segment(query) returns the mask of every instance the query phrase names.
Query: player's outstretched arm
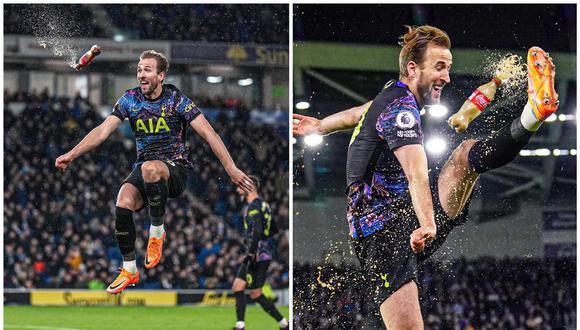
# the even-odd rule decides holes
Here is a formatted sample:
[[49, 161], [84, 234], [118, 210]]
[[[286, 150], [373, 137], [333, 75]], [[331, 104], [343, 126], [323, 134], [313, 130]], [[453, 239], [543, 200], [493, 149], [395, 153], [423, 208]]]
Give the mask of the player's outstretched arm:
[[58, 157], [55, 162], [55, 167], [62, 171], [65, 171], [72, 161], [97, 147], [109, 137], [118, 127], [121, 123], [120, 119], [114, 115], [110, 115], [103, 122], [88, 133], [75, 147], [65, 154]]
[[230, 177], [233, 183], [238, 186], [247, 191], [251, 190], [253, 186], [251, 179], [236, 166], [222, 140], [202, 114], [200, 114], [190, 123], [191, 127], [209, 144], [212, 150]]
[[366, 109], [370, 106], [371, 102], [370, 101], [362, 105], [351, 108], [328, 116], [320, 120], [313, 117], [297, 114], [293, 114], [293, 136], [320, 135], [327, 135], [338, 131], [347, 130], [355, 128]]
[[399, 161], [409, 182], [409, 189], [414, 210], [418, 218], [420, 224], [420, 228], [416, 229], [411, 236], [411, 246], [414, 252], [418, 253], [422, 252], [426, 244], [430, 243], [436, 237], [436, 225], [434, 219], [433, 205], [428, 175], [428, 168], [426, 156], [423, 146], [419, 144], [411, 144], [402, 146], [394, 150], [395, 155]]

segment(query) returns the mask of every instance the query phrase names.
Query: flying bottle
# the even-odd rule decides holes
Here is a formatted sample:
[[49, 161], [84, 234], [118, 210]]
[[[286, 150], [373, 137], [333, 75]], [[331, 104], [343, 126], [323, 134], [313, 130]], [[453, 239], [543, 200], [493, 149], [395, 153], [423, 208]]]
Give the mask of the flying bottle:
[[495, 76], [491, 81], [478, 87], [469, 97], [458, 111], [448, 119], [448, 123], [457, 133], [461, 133], [465, 131], [470, 123], [481, 114], [481, 113], [491, 102], [494, 99], [497, 89], [503, 81]]
[[73, 67], [77, 70], [83, 69], [84, 68], [91, 64], [100, 53], [101, 55], [101, 48], [97, 45], [93, 45], [90, 50], [85, 53], [79, 60], [75, 67]]

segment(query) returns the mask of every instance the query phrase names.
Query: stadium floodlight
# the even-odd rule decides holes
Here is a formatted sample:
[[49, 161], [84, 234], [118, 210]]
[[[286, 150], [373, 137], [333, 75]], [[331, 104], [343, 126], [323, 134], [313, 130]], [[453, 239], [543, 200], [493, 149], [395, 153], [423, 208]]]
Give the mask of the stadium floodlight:
[[310, 103], [305, 101], [301, 101], [301, 102], [296, 103], [295, 107], [299, 110], [305, 110], [310, 108]]
[[447, 144], [444, 139], [439, 138], [435, 137], [437, 138], [431, 138], [431, 139], [427, 141], [426, 146], [427, 151], [431, 153], [431, 154], [438, 155], [445, 151], [447, 148]]
[[208, 76], [207, 78], [207, 82], [210, 83], [214, 84], [221, 83], [223, 81], [223, 77], [221, 76]]
[[438, 118], [445, 116], [448, 112], [448, 108], [443, 105], [439, 104], [431, 106], [428, 107], [429, 114], [431, 117]]
[[239, 79], [238, 81], [238, 85], [241, 86], [249, 86], [253, 84], [253, 79], [251, 78], [247, 78], [245, 79]]
[[576, 149], [570, 149], [570, 155], [571, 155], [575, 156], [577, 153]]
[[553, 113], [554, 114], [551, 114], [548, 118], [547, 117], [545, 121], [548, 122], [552, 122], [557, 120], [557, 115]]
[[544, 156], [542, 157], [549, 156], [551, 154], [550, 150], [546, 148], [541, 148], [543, 149], [536, 149], [534, 153], [537, 156]]
[[556, 156], [565, 156], [569, 155], [569, 150], [565, 149], [554, 149], [553, 151], [553, 155]]
[[113, 40], [116, 42], [123, 42], [125, 39], [125, 37], [121, 34], [118, 33], [114, 35]]
[[304, 143], [308, 146], [312, 147], [321, 144], [323, 141], [323, 136], [319, 135], [309, 135], [304, 137]]
[[570, 121], [575, 120], [575, 115], [571, 114], [561, 114], [557, 116], [560, 121]]
[[519, 155], [522, 156], [526, 157], [527, 156], [532, 156], [532, 151], [530, 150], [522, 149], [524, 150], [520, 150]]

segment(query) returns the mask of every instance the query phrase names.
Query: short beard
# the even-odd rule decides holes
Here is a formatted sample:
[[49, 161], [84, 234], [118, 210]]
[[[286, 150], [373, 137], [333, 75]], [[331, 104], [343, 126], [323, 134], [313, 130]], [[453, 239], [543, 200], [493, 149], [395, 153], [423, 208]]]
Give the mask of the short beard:
[[153, 94], [156, 89], [158, 85], [158, 84], [149, 83], [149, 87], [150, 87], [148, 91], [144, 93], [143, 94], [147, 96], [151, 95], [152, 94]]

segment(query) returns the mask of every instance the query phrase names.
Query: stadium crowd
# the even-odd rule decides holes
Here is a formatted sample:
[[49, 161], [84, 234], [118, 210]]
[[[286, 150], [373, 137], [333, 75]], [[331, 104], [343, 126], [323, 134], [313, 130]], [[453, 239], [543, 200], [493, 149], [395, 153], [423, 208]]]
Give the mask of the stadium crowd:
[[[73, 22], [91, 21], [95, 24], [77, 24], [67, 37], [91, 36], [97, 38], [113, 38], [115, 34], [120, 33], [126, 38], [133, 39], [215, 42], [225, 42], [271, 44], [288, 44], [288, 6], [283, 4], [266, 4], [252, 5], [230, 4], [199, 4], [193, 5], [171, 4], [149, 4], [145, 5], [125, 4], [82, 5], [78, 4], [56, 5], [4, 5], [4, 15], [5, 19], [4, 30], [5, 34], [33, 34], [43, 22], [38, 19], [49, 20], [51, 15], [66, 13]], [[20, 17], [27, 17], [26, 23]], [[108, 20], [102, 21], [103, 15]]]
[[[576, 262], [573, 258], [552, 259], [496, 258], [484, 257], [472, 260], [458, 259], [451, 262], [426, 262], [421, 268], [419, 277], [420, 299], [426, 329], [459, 329], [463, 330], [488, 329], [570, 329], [576, 326]], [[358, 267], [344, 265], [336, 266], [326, 265], [294, 264], [294, 319], [295, 329], [342, 329], [383, 328], [379, 316], [374, 314], [378, 308], [371, 302], [367, 302], [367, 292], [362, 282]]]
[[[114, 277], [121, 262], [114, 234], [114, 207], [119, 185], [129, 173], [135, 157], [134, 140], [121, 128], [96, 150], [76, 160], [66, 173], [60, 173], [54, 167], [55, 158], [75, 145], [85, 134], [102, 120], [93, 105], [83, 98], [54, 98], [47, 94], [12, 93], [5, 91], [4, 134], [4, 288], [84, 288], [103, 289]], [[205, 142], [190, 129], [188, 145], [194, 167], [190, 174], [185, 195], [169, 201], [165, 221], [168, 238], [161, 263], [152, 270], [142, 271], [138, 287], [186, 289], [197, 288], [229, 288], [233, 282], [239, 262], [245, 252], [241, 232], [242, 203], [227, 175]], [[221, 136], [239, 167], [249, 173], [257, 174], [262, 180], [262, 196], [269, 201], [276, 221], [280, 228], [278, 253], [271, 265], [269, 279], [273, 288], [288, 288], [288, 151], [287, 132], [278, 132], [276, 127], [229, 120], [218, 115], [213, 127]], [[138, 264], [142, 265], [148, 234], [149, 223], [148, 212], [144, 209], [136, 214]]]

